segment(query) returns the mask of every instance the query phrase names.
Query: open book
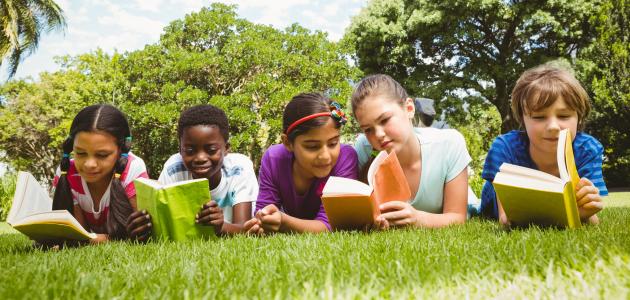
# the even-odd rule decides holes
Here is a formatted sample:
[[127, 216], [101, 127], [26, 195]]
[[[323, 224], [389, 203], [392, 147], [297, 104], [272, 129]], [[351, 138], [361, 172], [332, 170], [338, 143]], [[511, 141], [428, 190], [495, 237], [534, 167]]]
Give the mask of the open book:
[[569, 129], [565, 129], [560, 132], [557, 150], [557, 158], [560, 178], [554, 176], [541, 171], [513, 165], [507, 163], [503, 163], [493, 182], [497, 197], [501, 204], [509, 221], [515, 225], [535, 224], [574, 228], [581, 226], [576, 199], [576, 187], [580, 179], [576, 168], [572, 145], [572, 137]]
[[151, 216], [153, 237], [160, 239], [171, 240], [183, 240], [214, 237], [215, 233], [213, 226], [200, 225], [195, 223], [195, 216], [200, 210], [202, 205], [210, 201], [209, 183], [207, 179], [198, 179], [178, 182], [166, 185], [162, 185], [157, 181], [143, 178], [139, 178], [134, 180], [137, 194], [136, 198], [138, 210], [146, 210]]
[[32, 239], [37, 241], [54, 240], [88, 240], [96, 237], [96, 234], [87, 232], [68, 210], [52, 210], [52, 201], [46, 191], [37, 181], [32, 174], [25, 172], [19, 172], [17, 183], [12, 205], [7, 218], [7, 222], [14, 228]]
[[369, 167], [367, 176], [368, 184], [355, 180], [346, 178], [331, 176], [324, 187], [322, 197], [323, 205], [330, 223], [333, 229], [362, 229], [373, 223], [380, 214], [379, 205], [389, 201], [405, 201], [411, 198], [411, 193], [403, 171], [400, 165], [396, 155], [393, 151], [389, 154], [385, 151], [381, 151]]

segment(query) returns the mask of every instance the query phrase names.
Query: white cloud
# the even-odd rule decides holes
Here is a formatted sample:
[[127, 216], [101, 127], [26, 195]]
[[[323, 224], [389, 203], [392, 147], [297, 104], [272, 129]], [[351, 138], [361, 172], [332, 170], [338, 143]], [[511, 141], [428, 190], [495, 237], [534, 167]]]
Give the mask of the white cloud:
[[154, 12], [158, 12], [159, 10], [162, 6], [162, 0], [134, 0], [135, 6], [136, 7], [141, 10], [145, 11]]
[[125, 33], [132, 32], [147, 35], [148, 38], [154, 38], [159, 37], [159, 35], [166, 24], [156, 20], [146, 17], [132, 14], [115, 4], [106, 1], [105, 5], [108, 12], [109, 10], [109, 15], [105, 15], [97, 18], [98, 23], [109, 27], [109, 31], [116, 31], [117, 26], [123, 35]]
[[[24, 77], [29, 75], [35, 77], [42, 71], [53, 71], [59, 68], [53, 63], [53, 56], [82, 54], [99, 48], [111, 53], [115, 49], [122, 52], [140, 49], [145, 45], [157, 42], [165, 26], [175, 19], [181, 19], [185, 15], [216, 2], [228, 4], [236, 4], [238, 16], [255, 23], [266, 24], [282, 30], [295, 22], [311, 30], [321, 30], [327, 32], [330, 40], [338, 40], [342, 37], [351, 17], [359, 12], [362, 7], [366, 6], [367, 0], [283, 0], [273, 1], [251, 0], [223, 0], [219, 1], [203, 0], [55, 0], [64, 11], [68, 25], [65, 34], [51, 33], [43, 35], [38, 50], [20, 64], [16, 78]], [[3, 69], [0, 73], [0, 80], [6, 77]]]

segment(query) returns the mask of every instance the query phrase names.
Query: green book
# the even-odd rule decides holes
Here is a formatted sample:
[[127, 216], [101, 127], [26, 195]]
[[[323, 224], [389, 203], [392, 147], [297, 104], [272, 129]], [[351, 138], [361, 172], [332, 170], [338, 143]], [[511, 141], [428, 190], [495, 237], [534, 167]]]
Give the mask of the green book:
[[207, 179], [199, 179], [184, 181], [166, 185], [163, 185], [154, 180], [142, 178], [134, 180], [136, 189], [136, 198], [138, 210], [145, 210], [150, 214], [153, 227], [152, 232], [153, 237], [158, 239], [179, 241], [184, 240], [197, 239], [201, 238], [206, 239], [216, 237], [213, 226], [201, 225], [195, 223], [195, 216], [200, 210], [202, 205], [210, 200], [209, 184]]

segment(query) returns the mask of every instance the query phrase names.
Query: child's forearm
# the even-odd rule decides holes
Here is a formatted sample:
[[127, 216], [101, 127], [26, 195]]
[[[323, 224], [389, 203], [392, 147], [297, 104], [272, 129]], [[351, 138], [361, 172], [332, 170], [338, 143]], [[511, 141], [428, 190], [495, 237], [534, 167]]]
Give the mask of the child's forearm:
[[434, 228], [438, 228], [447, 226], [455, 224], [461, 224], [465, 223], [466, 219], [466, 214], [450, 212], [439, 214], [430, 213], [422, 211], [417, 211], [417, 219], [416, 226], [419, 227]]
[[328, 230], [327, 226], [321, 221], [317, 220], [306, 220], [293, 217], [286, 214], [282, 212], [282, 220], [279, 231], [282, 232], [291, 232], [304, 233], [308, 232], [313, 233], [327, 232]]
[[221, 229], [221, 233], [224, 234], [228, 234], [228, 235], [240, 233], [244, 232], [243, 230], [244, 226], [241, 224], [236, 224], [225, 222], [224, 222], [222, 227]]

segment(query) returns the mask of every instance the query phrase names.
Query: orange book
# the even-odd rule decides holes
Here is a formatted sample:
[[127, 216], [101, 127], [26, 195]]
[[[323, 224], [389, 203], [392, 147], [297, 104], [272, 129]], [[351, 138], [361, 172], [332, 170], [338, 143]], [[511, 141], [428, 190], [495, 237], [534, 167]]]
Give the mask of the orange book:
[[394, 151], [389, 154], [382, 150], [376, 157], [368, 170], [368, 184], [353, 179], [331, 176], [324, 187], [322, 197], [322, 202], [331, 226], [335, 230], [362, 229], [374, 223], [375, 219], [380, 215], [379, 204], [391, 201], [407, 201], [412, 196], [404, 174]]

